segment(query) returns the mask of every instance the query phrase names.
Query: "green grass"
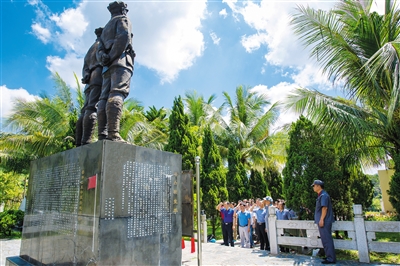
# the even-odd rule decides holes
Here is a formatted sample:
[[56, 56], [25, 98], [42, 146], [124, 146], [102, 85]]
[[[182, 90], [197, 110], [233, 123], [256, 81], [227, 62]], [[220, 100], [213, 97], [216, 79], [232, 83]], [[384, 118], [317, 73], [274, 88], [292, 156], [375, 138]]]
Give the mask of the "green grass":
[[375, 233], [376, 239], [376, 241], [383, 242], [400, 242], [400, 231], [399, 233], [391, 232], [377, 232]]
[[[217, 224], [215, 232], [215, 236], [214, 234], [216, 240], [222, 239], [223, 238], [222, 229], [220, 225], [218, 224]], [[207, 229], [207, 235], [213, 234], [212, 233], [212, 229], [211, 224], [208, 224]]]
[[[376, 263], [395, 264], [400, 264], [400, 258], [399, 254], [387, 253], [370, 252], [370, 259], [371, 263]], [[359, 251], [351, 250], [336, 250], [336, 254], [337, 260], [338, 260], [359, 261], [358, 252]]]

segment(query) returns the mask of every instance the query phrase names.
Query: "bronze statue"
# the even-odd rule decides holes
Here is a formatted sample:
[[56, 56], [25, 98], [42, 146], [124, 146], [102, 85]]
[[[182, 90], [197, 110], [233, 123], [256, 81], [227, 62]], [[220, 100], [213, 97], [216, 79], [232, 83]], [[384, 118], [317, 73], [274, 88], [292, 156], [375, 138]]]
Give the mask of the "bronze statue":
[[79, 146], [91, 143], [91, 139], [93, 135], [97, 118], [97, 105], [100, 96], [102, 84], [102, 65], [98, 61], [96, 55], [103, 29], [101, 27], [94, 30], [97, 37], [95, 41], [88, 51], [84, 59], [84, 64], [82, 72], [82, 83], [86, 85], [84, 90], [85, 96], [85, 101], [76, 125], [76, 146]]
[[124, 99], [128, 96], [130, 87], [130, 81], [133, 71], [134, 60], [135, 54], [132, 47], [132, 42], [131, 23], [129, 19], [126, 15], [128, 11], [127, 6], [124, 2], [116, 1], [109, 4], [107, 8], [111, 14], [111, 18], [104, 28], [100, 38], [99, 48], [97, 52], [97, 59], [103, 67], [103, 84], [97, 111], [98, 121], [98, 140], [105, 139], [124, 142], [119, 133], [120, 129], [120, 121], [122, 113], [123, 103]]

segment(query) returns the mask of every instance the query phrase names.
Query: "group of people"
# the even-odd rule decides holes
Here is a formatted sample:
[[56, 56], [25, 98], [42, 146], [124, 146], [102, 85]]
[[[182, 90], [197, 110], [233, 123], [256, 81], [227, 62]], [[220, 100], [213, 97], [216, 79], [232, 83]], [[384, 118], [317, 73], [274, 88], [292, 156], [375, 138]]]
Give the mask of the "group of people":
[[254, 248], [254, 243], [253, 234], [255, 233], [260, 243], [260, 250], [270, 250], [268, 234], [268, 217], [269, 211], [268, 207], [274, 205], [276, 208], [277, 219], [284, 219], [288, 220], [295, 216], [295, 213], [285, 208], [285, 201], [281, 199], [274, 202], [271, 196], [268, 196], [264, 198], [257, 198], [256, 200], [250, 199], [239, 200], [238, 203], [231, 203], [227, 201], [219, 203], [216, 208], [219, 212], [220, 210], [224, 245], [234, 247], [234, 239], [233, 235], [235, 230], [239, 233], [239, 237], [241, 241], [241, 247], [246, 248]]
[[[287, 220], [296, 219], [296, 214], [291, 210], [286, 208], [284, 199], [279, 199], [274, 202], [271, 196], [267, 196], [263, 198], [251, 199], [238, 200], [237, 204], [226, 201], [218, 204], [215, 208], [220, 212], [223, 237], [223, 241], [222, 245], [234, 247], [234, 231], [239, 232], [240, 244], [242, 248], [254, 248], [253, 231], [258, 238], [260, 245], [260, 250], [270, 250], [269, 238], [268, 234], [269, 228], [268, 229], [269, 206], [276, 206], [276, 216], [277, 220]], [[324, 189], [324, 183], [320, 180], [315, 180], [312, 185], [313, 189], [318, 195], [316, 202], [315, 218], [314, 220], [318, 227], [321, 239], [326, 256], [322, 263], [325, 264], [331, 264], [336, 263], [336, 258], [331, 229], [334, 219], [331, 200], [329, 195]], [[288, 252], [289, 248], [282, 246], [280, 248], [281, 252]]]

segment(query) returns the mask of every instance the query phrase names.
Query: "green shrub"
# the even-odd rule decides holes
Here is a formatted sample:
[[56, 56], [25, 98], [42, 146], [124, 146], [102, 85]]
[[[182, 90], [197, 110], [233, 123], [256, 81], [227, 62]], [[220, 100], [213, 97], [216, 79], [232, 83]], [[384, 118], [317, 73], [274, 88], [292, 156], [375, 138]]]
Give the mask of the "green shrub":
[[3, 235], [7, 236], [11, 236], [13, 228], [22, 228], [24, 216], [24, 212], [20, 210], [6, 210], [8, 211], [1, 212], [0, 215], [0, 234]]
[[365, 215], [365, 220], [368, 221], [397, 221], [397, 217], [396, 213], [392, 213], [382, 214], [378, 212], [366, 212]]

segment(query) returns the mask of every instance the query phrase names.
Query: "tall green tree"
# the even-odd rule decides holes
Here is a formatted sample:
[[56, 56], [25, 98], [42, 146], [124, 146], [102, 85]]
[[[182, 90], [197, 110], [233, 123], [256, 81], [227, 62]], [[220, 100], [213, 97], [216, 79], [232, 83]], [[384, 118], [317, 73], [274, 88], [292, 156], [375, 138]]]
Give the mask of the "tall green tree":
[[215, 235], [218, 212], [215, 208], [221, 200], [224, 200], [228, 198], [228, 192], [226, 188], [226, 170], [223, 165], [221, 156], [220, 156], [218, 148], [214, 141], [214, 138], [210, 127], [208, 125], [204, 131], [204, 136], [202, 144], [203, 156], [201, 162], [202, 168], [200, 185], [202, 189], [202, 200], [201, 205], [207, 213], [207, 217], [211, 219], [212, 233]]
[[283, 181], [282, 176], [277, 167], [271, 166], [273, 167], [264, 168], [263, 173], [265, 179], [267, 184], [268, 189], [270, 192], [270, 196], [275, 200], [279, 199], [283, 199]]
[[323, 71], [333, 82], [343, 85], [343, 91], [348, 99], [333, 98], [318, 92], [303, 88], [299, 88], [287, 101], [287, 106], [303, 113], [316, 124], [321, 125], [321, 130], [344, 149], [347, 156], [367, 161], [371, 164], [378, 164], [384, 162], [389, 155], [395, 162], [395, 173], [390, 182], [390, 200], [395, 209], [400, 213], [400, 149], [400, 84], [399, 80], [400, 48], [398, 41], [400, 37], [400, 31], [398, 26], [400, 22], [400, 13], [394, 1], [385, 0], [385, 14], [381, 15], [372, 11], [373, 0], [344, 0], [339, 2], [335, 8], [329, 11], [314, 10], [308, 7], [299, 7], [297, 13], [293, 16], [292, 23], [296, 32], [306, 47], [310, 48], [311, 55], [320, 65]]
[[251, 192], [253, 198], [263, 198], [268, 195], [270, 194], [264, 177], [263, 176], [258, 170], [252, 169], [251, 172], [249, 180], [249, 188]]
[[[269, 102], [266, 98], [266, 96], [252, 91], [251, 88], [246, 88], [242, 86], [237, 86], [234, 100], [227, 92], [223, 92], [225, 99], [224, 106], [230, 115], [229, 122], [223, 133], [219, 144], [226, 147], [233, 144], [240, 153], [240, 162], [248, 169], [254, 168], [260, 166], [264, 166], [267, 161], [272, 159], [266, 154], [271, 143], [270, 128], [272, 124], [276, 121], [278, 114], [277, 105]], [[265, 111], [268, 106], [269, 108]]]
[[353, 176], [351, 190], [352, 199], [354, 204], [361, 204], [364, 210], [368, 209], [372, 204], [372, 201], [374, 197], [374, 190], [373, 183], [369, 176], [364, 174], [360, 170], [353, 174]]
[[193, 133], [190, 129], [189, 118], [184, 112], [184, 105], [180, 96], [174, 99], [174, 102], [171, 114], [169, 118], [169, 140], [166, 146], [165, 145], [165, 150], [168, 151], [181, 154], [182, 156], [182, 170], [191, 170], [195, 171], [195, 158], [198, 154], [197, 150], [198, 142]]
[[341, 179], [340, 172], [338, 166], [338, 161], [335, 156], [334, 152], [330, 150], [324, 142], [322, 137], [319, 133], [317, 127], [304, 117], [302, 115], [297, 122], [292, 124], [292, 127], [289, 133], [290, 143], [287, 149], [288, 159], [282, 173], [284, 177], [284, 193], [287, 205], [299, 213], [299, 219], [313, 219], [313, 212], [315, 208], [315, 203], [316, 195], [310, 186], [316, 178], [325, 181], [325, 188], [332, 197], [332, 202], [337, 201], [333, 206], [334, 208], [343, 202], [333, 195], [336, 190], [338, 194], [347, 192], [342, 189], [338, 189], [337, 181]]
[[251, 193], [249, 189], [247, 173], [245, 168], [240, 159], [240, 153], [232, 143], [229, 147], [228, 162], [228, 172], [226, 176], [227, 182], [226, 186], [229, 194], [229, 200], [233, 202], [247, 198], [251, 196]]

